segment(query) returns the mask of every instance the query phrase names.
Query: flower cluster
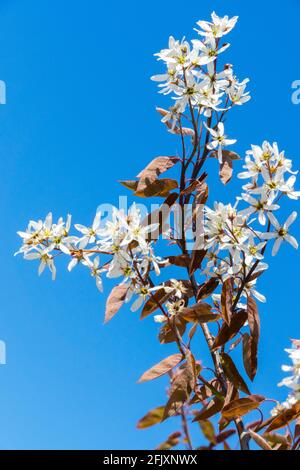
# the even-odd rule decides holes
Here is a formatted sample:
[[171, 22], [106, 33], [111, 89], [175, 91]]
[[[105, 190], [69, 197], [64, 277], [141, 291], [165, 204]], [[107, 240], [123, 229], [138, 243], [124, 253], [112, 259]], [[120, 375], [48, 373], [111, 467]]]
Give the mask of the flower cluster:
[[[243, 179], [250, 179], [250, 182], [243, 186], [244, 191], [233, 206], [229, 204], [215, 203], [214, 208], [205, 207], [204, 239], [203, 246], [208, 251], [206, 273], [221, 278], [223, 282], [229, 277], [234, 277], [236, 290], [242, 289], [241, 295], [246, 297], [251, 292], [259, 301], [265, 301], [264, 296], [258, 293], [255, 289], [258, 274], [267, 268], [267, 264], [263, 262], [266, 245], [269, 240], [274, 240], [272, 255], [276, 255], [282, 242], [286, 241], [297, 249], [299, 244], [290, 233], [290, 227], [298, 214], [293, 211], [284, 223], [279, 223], [273, 213], [280, 208], [279, 201], [282, 197], [286, 196], [292, 199], [298, 199], [300, 191], [295, 191], [296, 172], [292, 172], [292, 161], [284, 157], [284, 152], [279, 152], [277, 145], [264, 142], [261, 147], [253, 145], [251, 151], [248, 151], [245, 160], [244, 171], [237, 176]], [[248, 206], [238, 211], [238, 206], [243, 203]], [[285, 173], [293, 174], [285, 180]]]
[[[187, 107], [191, 110], [193, 119], [195, 112], [210, 118], [213, 112], [220, 111], [224, 114], [235, 105], [241, 105], [247, 102], [250, 98], [249, 94], [246, 90], [248, 79], [239, 82], [234, 73], [231, 65], [226, 64], [222, 71], [217, 71], [217, 58], [229, 47], [228, 43], [221, 44], [222, 37], [228, 34], [234, 27], [239, 17], [234, 17], [230, 19], [226, 16], [222, 18], [213, 13], [212, 22], [198, 21], [196, 30], [202, 39], [193, 39], [190, 44], [185, 38], [180, 41], [170, 37], [168, 47], [155, 54], [166, 66], [166, 73], [152, 76], [152, 80], [159, 82], [160, 94], [173, 94], [174, 104], [164, 116], [162, 121], [170, 124], [170, 131], [174, 131], [175, 127], [181, 125], [181, 118]], [[218, 148], [219, 159], [221, 160], [222, 148], [237, 142], [232, 139], [227, 139], [224, 133], [224, 125], [220, 124], [217, 129], [210, 129], [212, 141], [207, 148], [212, 149]]]
[[[63, 253], [70, 256], [68, 267], [69, 272], [79, 263], [89, 268], [91, 275], [95, 278], [98, 289], [102, 292], [102, 273], [106, 273], [108, 278], [117, 278], [122, 277], [122, 283], [128, 285], [128, 292], [126, 300], [130, 300], [133, 294], [137, 294], [138, 298], [131, 308], [134, 310], [138, 309], [149, 293], [155, 289], [144, 282], [146, 275], [152, 271], [159, 275], [161, 266], [166, 262], [155, 255], [150, 234], [158, 228], [157, 224], [148, 225], [143, 222], [140, 211], [134, 203], [129, 209], [127, 215], [123, 210], [113, 209], [111, 219], [101, 226], [101, 213], [97, 212], [92, 224], [88, 227], [80, 224], [75, 224], [75, 229], [81, 234], [77, 236], [70, 236], [71, 218], [69, 214], [65, 222], [61, 217], [57, 223], [53, 223], [52, 214], [48, 214], [44, 221], [30, 221], [27, 230], [18, 232], [19, 236], [23, 239], [23, 243], [18, 253], [23, 253], [25, 260], [40, 260], [38, 272], [42, 273], [47, 266], [51, 271], [53, 280], [56, 274], [55, 258]], [[100, 256], [110, 257], [104, 263], [100, 264]]]
[[292, 340], [293, 346], [291, 349], [287, 349], [285, 350], [288, 354], [292, 362], [292, 365], [282, 365], [282, 371], [291, 373], [291, 375], [283, 379], [277, 386], [285, 386], [291, 389], [292, 391], [288, 396], [286, 400], [282, 403], [277, 405], [271, 412], [272, 415], [275, 416], [279, 413], [287, 409], [289, 409], [294, 405], [300, 400], [300, 340]]

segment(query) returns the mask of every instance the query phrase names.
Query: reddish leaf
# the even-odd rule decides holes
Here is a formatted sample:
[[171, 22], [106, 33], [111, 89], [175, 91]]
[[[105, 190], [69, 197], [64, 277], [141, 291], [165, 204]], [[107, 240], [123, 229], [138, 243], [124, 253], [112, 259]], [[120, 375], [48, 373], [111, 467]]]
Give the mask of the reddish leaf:
[[165, 374], [171, 370], [179, 364], [183, 358], [181, 354], [175, 354], [168, 357], [152, 367], [143, 374], [140, 378], [138, 382], [140, 383], [155, 379]]
[[128, 288], [126, 285], [119, 285], [115, 287], [114, 287], [111, 292], [107, 300], [106, 306], [105, 317], [104, 323], [106, 323], [112, 319], [115, 314], [116, 314], [123, 304], [127, 294]]
[[188, 267], [189, 265], [190, 259], [188, 254], [183, 254], [181, 255], [175, 256], [171, 256], [167, 258], [167, 259], [169, 263], [179, 267]]
[[245, 382], [239, 373], [233, 361], [229, 355], [225, 353], [221, 353], [221, 363], [226, 376], [234, 385], [237, 389], [242, 391], [247, 394], [251, 394]]
[[300, 416], [300, 402], [297, 402], [295, 405], [290, 408], [285, 410], [278, 415], [274, 418], [269, 426], [266, 431], [268, 433], [274, 430], [276, 430], [286, 426], [288, 423], [294, 420]]
[[259, 407], [260, 403], [264, 402], [264, 397], [257, 395], [250, 395], [244, 398], [240, 398], [232, 401], [223, 408], [222, 413], [223, 418], [227, 420], [231, 420], [242, 416]]
[[250, 332], [250, 342], [249, 340], [250, 358], [249, 370], [250, 374], [249, 377], [253, 380], [256, 374], [257, 370], [257, 359], [258, 347], [260, 332], [260, 323], [257, 306], [255, 301], [252, 297], [248, 297], [247, 308], [248, 320]]
[[127, 180], [123, 181], [119, 181], [120, 183], [121, 184], [127, 188], [128, 189], [136, 191], [138, 185], [138, 181], [134, 180]]
[[208, 304], [203, 302], [200, 302], [190, 307], [184, 308], [180, 313], [180, 314], [186, 321], [193, 322], [205, 323], [218, 320], [221, 316], [211, 313], [211, 311], [212, 307]]
[[170, 322], [162, 326], [159, 333], [159, 340], [161, 344], [166, 344], [177, 341], [176, 330], [177, 328], [177, 330], [181, 336], [183, 335], [186, 329], [186, 326], [187, 322], [182, 318], [176, 315], [172, 318], [171, 318]]
[[163, 417], [164, 411], [164, 406], [161, 406], [151, 410], [143, 417], [138, 421], [137, 426], [138, 429], [144, 429], [152, 426], [161, 422]]
[[173, 432], [168, 438], [168, 439], [157, 447], [156, 450], [168, 450], [173, 448], [177, 446], [180, 442], [181, 433], [179, 432]]
[[194, 422], [208, 419], [220, 412], [223, 406], [223, 401], [217, 398], [213, 398], [209, 403], [209, 404], [202, 409], [199, 413], [198, 412], [193, 420], [193, 422]]
[[224, 154], [223, 156], [223, 160], [221, 164], [220, 163], [219, 175], [222, 182], [225, 186], [231, 179], [232, 175], [233, 172], [232, 161], [231, 159], [224, 158]]
[[137, 176], [140, 180], [138, 186], [138, 190], [141, 190], [143, 186], [153, 182], [157, 179], [158, 176], [174, 166], [180, 160], [178, 157], [174, 157], [162, 156], [163, 157], [158, 157], [151, 161], [144, 170], [140, 172]]
[[200, 287], [197, 294], [197, 301], [204, 299], [210, 296], [215, 290], [219, 284], [219, 280], [216, 278], [210, 278], [210, 279], [200, 286]]
[[138, 185], [136, 192], [135, 190], [135, 195], [141, 197], [145, 198], [150, 197], [167, 197], [170, 191], [177, 188], [178, 184], [176, 180], [165, 178], [167, 179], [158, 179], [148, 184], [146, 183], [142, 186]]
[[247, 312], [244, 310], [240, 310], [240, 311], [232, 315], [231, 320], [229, 326], [225, 322], [222, 326], [218, 334], [215, 339], [213, 346], [213, 349], [217, 349], [219, 347], [224, 345], [230, 340], [238, 333], [245, 323], [247, 319]]
[[255, 432], [251, 429], [248, 429], [248, 432], [251, 437], [256, 443], [256, 444], [264, 450], [271, 451], [269, 450], [273, 450], [272, 448], [264, 438]]
[[190, 275], [193, 275], [197, 269], [201, 268], [201, 265], [204, 258], [207, 252], [207, 250], [202, 250], [194, 249], [192, 252], [190, 267], [189, 271]]
[[166, 293], [164, 288], [160, 288], [162, 289], [157, 290], [146, 302], [143, 307], [141, 314], [140, 319], [144, 319], [145, 318], [156, 311], [158, 308], [159, 310], [159, 305], [163, 305], [172, 295], [172, 292]]
[[243, 334], [243, 361], [246, 373], [251, 380], [253, 380], [253, 374], [251, 362], [252, 361], [251, 356], [251, 339], [248, 333]]
[[186, 352], [186, 362], [177, 369], [175, 374], [173, 378], [170, 390], [170, 396], [165, 408], [164, 417], [163, 419], [178, 414], [182, 406], [188, 399], [192, 390], [195, 388], [197, 371], [196, 370], [196, 366], [194, 358], [191, 352], [188, 349]]
[[232, 315], [233, 293], [233, 282], [231, 278], [228, 278], [223, 284], [221, 296], [222, 316], [224, 320], [229, 326]]

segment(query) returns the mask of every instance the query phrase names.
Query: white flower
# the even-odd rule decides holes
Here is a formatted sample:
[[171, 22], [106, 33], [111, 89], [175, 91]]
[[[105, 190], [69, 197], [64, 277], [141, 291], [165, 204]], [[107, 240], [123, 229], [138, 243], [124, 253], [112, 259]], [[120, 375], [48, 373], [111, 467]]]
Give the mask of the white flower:
[[83, 225], [79, 224], [75, 224], [75, 228], [84, 235], [80, 240], [79, 243], [79, 249], [83, 249], [90, 243], [95, 243], [97, 235], [101, 234], [100, 224], [101, 214], [100, 212], [97, 212], [92, 225], [91, 227], [87, 227]]
[[205, 36], [213, 36], [219, 38], [229, 33], [235, 26], [239, 16], [234, 16], [230, 20], [228, 16], [221, 17], [217, 16], [215, 12], [211, 13], [212, 22], [202, 21], [198, 21], [197, 24], [202, 30], [195, 29], [200, 35]]
[[297, 347], [298, 341], [293, 340], [293, 349], [285, 349], [289, 356], [292, 361], [292, 365], [290, 366], [283, 365], [281, 369], [285, 372], [292, 372], [292, 375], [283, 379], [277, 386], [285, 386], [291, 389], [292, 391], [288, 396], [286, 400], [282, 404], [278, 404], [271, 412], [271, 416], [277, 416], [278, 414], [286, 409], [290, 409], [294, 405], [300, 400], [300, 349], [298, 345]]
[[279, 249], [282, 242], [286, 241], [292, 245], [296, 250], [298, 247], [298, 242], [294, 237], [289, 234], [289, 229], [290, 225], [294, 222], [297, 216], [297, 212], [294, 211], [288, 218], [286, 222], [281, 226], [278, 221], [271, 212], [268, 216], [271, 223], [275, 228], [275, 232], [269, 232], [261, 235], [263, 238], [268, 240], [271, 239], [275, 239], [275, 242], [273, 246], [272, 253], [273, 257], [277, 253]]
[[103, 286], [101, 276], [101, 272], [103, 272], [103, 268], [102, 270], [100, 266], [99, 268], [100, 260], [99, 256], [96, 256], [92, 261], [90, 258], [86, 258], [81, 264], [85, 265], [90, 268], [91, 272], [91, 276], [95, 277], [97, 289], [101, 292], [103, 292]]
[[210, 150], [216, 150], [217, 148], [218, 154], [218, 159], [221, 164], [222, 162], [222, 151], [223, 147], [236, 143], [236, 139], [227, 139], [227, 137], [224, 133], [224, 124], [221, 122], [219, 122], [216, 130], [211, 128], [207, 127], [213, 139], [206, 147]]
[[243, 192], [242, 199], [246, 202], [250, 204], [250, 207], [246, 208], [239, 213], [248, 216], [255, 213], [258, 213], [258, 220], [261, 225], [265, 225], [266, 221], [265, 213], [267, 212], [276, 210], [280, 208], [280, 206], [272, 203], [274, 198], [275, 197], [269, 196], [263, 191], [260, 198], [256, 199], [248, 194]]
[[38, 270], [38, 273], [40, 276], [45, 269], [47, 265], [48, 266], [52, 274], [52, 280], [55, 280], [56, 274], [56, 270], [53, 259], [53, 256], [49, 254], [49, 252], [52, 248], [53, 247], [49, 247], [42, 250], [43, 249], [36, 248], [37, 251], [28, 253], [25, 253], [24, 258], [28, 260], [35, 260], [39, 258], [40, 262]]
[[212, 36], [208, 36], [205, 42], [196, 39], [191, 41], [195, 49], [199, 51], [201, 54], [199, 58], [199, 65], [204, 65], [216, 60], [217, 56], [221, 53], [225, 51], [229, 46], [229, 44], [225, 44], [220, 48], [218, 50], [218, 45], [216, 39]]

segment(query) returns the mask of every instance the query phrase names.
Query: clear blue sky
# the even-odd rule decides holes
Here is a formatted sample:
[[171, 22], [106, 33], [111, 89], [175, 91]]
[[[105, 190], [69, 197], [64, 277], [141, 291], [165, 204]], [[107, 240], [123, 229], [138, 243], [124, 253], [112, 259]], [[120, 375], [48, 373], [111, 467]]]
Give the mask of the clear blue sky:
[[[232, 46], [227, 53], [227, 61], [235, 64], [237, 74], [242, 78], [249, 76], [253, 101], [231, 114], [230, 136], [238, 139], [236, 150], [242, 153], [253, 143], [277, 140], [300, 169], [300, 149], [299, 130], [300, 106], [291, 105], [291, 82], [300, 78], [299, 43], [300, 2], [296, 0], [265, 2], [254, 0], [248, 2], [211, 0], [163, 2], [159, 0], [144, 3], [136, 0], [110, 2], [70, 0], [0, 0], [0, 78], [7, 83], [7, 105], [0, 106], [1, 244], [1, 279], [0, 338], [7, 343], [7, 366], [0, 366], [1, 412], [0, 448], [152, 448], [165, 438], [174, 425], [168, 423], [143, 431], [135, 430], [135, 423], [148, 409], [164, 403], [164, 380], [143, 385], [135, 384], [140, 373], [175, 349], [159, 345], [156, 338], [157, 327], [150, 318], [141, 323], [126, 307], [107, 327], [102, 325], [105, 297], [99, 294], [87, 272], [78, 268], [70, 274], [61, 266], [56, 283], [52, 283], [48, 274], [38, 278], [35, 265], [13, 257], [19, 243], [16, 231], [26, 226], [28, 219], [42, 217], [51, 209], [57, 217], [71, 212], [76, 222], [89, 223], [101, 201], [117, 203], [119, 194], [127, 194], [115, 180], [134, 177], [154, 156], [174, 153], [177, 143], [162, 127], [154, 108], [163, 102], [148, 77], [161, 69], [151, 55], [166, 45], [169, 34], [191, 37], [195, 20], [208, 18], [214, 8], [218, 14], [240, 15], [240, 22], [229, 38]], [[268, 303], [261, 307], [262, 331], [259, 372], [253, 390], [283, 399], [287, 392], [276, 387], [282, 375], [279, 367], [286, 360], [283, 348], [288, 346], [290, 337], [299, 337], [299, 255], [287, 245], [274, 260], [268, 272], [258, 285], [268, 298]], [[230, 200], [232, 195], [239, 190], [239, 182], [225, 188], [217, 187], [214, 197]], [[295, 235], [300, 238], [299, 222], [294, 223]], [[203, 343], [199, 349], [205, 355], [205, 347]], [[286, 212], [295, 207], [291, 203]]]

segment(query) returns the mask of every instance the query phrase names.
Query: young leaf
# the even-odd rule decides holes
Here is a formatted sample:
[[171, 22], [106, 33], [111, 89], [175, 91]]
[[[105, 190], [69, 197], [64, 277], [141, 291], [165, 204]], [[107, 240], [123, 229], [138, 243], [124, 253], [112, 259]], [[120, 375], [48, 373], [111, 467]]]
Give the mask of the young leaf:
[[200, 287], [197, 294], [197, 301], [204, 299], [210, 296], [215, 290], [219, 284], [219, 280], [217, 278], [213, 278], [214, 277], [211, 278], [203, 284]]
[[165, 374], [171, 370], [180, 363], [183, 358], [181, 354], [175, 354], [168, 357], [152, 367], [143, 374], [138, 381], [140, 383], [155, 379]]
[[231, 278], [228, 278], [223, 284], [221, 296], [222, 316], [224, 320], [229, 326], [232, 315], [233, 293], [233, 283]]
[[137, 426], [138, 429], [144, 429], [152, 426], [161, 422], [163, 417], [165, 407], [164, 406], [160, 406], [151, 410], [143, 417], [138, 421]]
[[166, 293], [164, 288], [157, 290], [146, 302], [143, 307], [141, 314], [140, 319], [143, 319], [155, 312], [158, 308], [159, 310], [159, 305], [163, 305], [172, 295], [172, 292]]
[[278, 415], [273, 419], [272, 419], [271, 423], [267, 429], [266, 432], [268, 433], [286, 426], [288, 423], [294, 420], [300, 416], [300, 402], [298, 401], [297, 403], [290, 408], [285, 410]]
[[137, 196], [145, 198], [152, 197], [164, 197], [168, 196], [170, 191], [174, 189], [178, 188], [178, 184], [176, 180], [167, 178], [165, 179], [158, 179], [148, 184], [146, 182], [142, 185], [139, 184], [134, 194]]
[[140, 180], [138, 187], [140, 190], [140, 182], [142, 186], [145, 182], [148, 184], [155, 181], [160, 175], [166, 171], [174, 166], [180, 159], [174, 156], [170, 157], [161, 156], [156, 158], [148, 164], [146, 168], [137, 175]]
[[179, 444], [180, 440], [181, 434], [180, 432], [173, 432], [168, 438], [168, 439], [157, 447], [156, 450], [169, 450], [175, 447]]
[[248, 320], [250, 332], [250, 339], [249, 343], [250, 355], [250, 359], [249, 370], [250, 374], [249, 376], [252, 381], [256, 375], [257, 369], [257, 359], [258, 347], [260, 332], [260, 322], [259, 318], [258, 311], [255, 300], [250, 296], [248, 297], [247, 308]]
[[120, 183], [121, 184], [128, 189], [136, 191], [138, 185], [138, 181], [134, 180], [126, 180], [124, 181], [119, 181]]
[[264, 397], [257, 395], [250, 395], [244, 398], [240, 398], [232, 401], [223, 408], [222, 413], [222, 417], [227, 420], [231, 420], [242, 416], [259, 407], [260, 403], [264, 402]]
[[247, 314], [246, 310], [241, 310], [238, 312], [233, 314], [231, 318], [230, 324], [223, 323], [223, 324], [218, 334], [215, 339], [213, 346], [213, 349], [216, 349], [221, 346], [225, 344], [234, 337], [238, 333], [245, 323], [247, 319]]
[[221, 164], [220, 165], [219, 173], [220, 179], [225, 186], [231, 179], [233, 171], [232, 162], [232, 160], [227, 158], [223, 156], [223, 160]]
[[248, 429], [248, 432], [253, 440], [255, 441], [257, 445], [261, 447], [264, 450], [268, 450], [266, 451], [273, 450], [272, 448], [264, 438], [255, 432], [251, 429]]
[[193, 422], [195, 422], [205, 420], [210, 418], [214, 416], [221, 411], [221, 410], [223, 406], [223, 401], [217, 398], [213, 398], [208, 404], [208, 405], [203, 408], [199, 413], [198, 412], [193, 420]]
[[114, 287], [111, 292], [107, 300], [106, 306], [105, 317], [104, 323], [106, 323], [112, 319], [115, 314], [116, 314], [123, 304], [125, 300], [128, 289], [129, 288], [125, 285], [120, 284]]
[[180, 314], [186, 321], [193, 322], [205, 323], [218, 320], [221, 316], [211, 313], [211, 311], [212, 307], [208, 304], [203, 302], [200, 302], [190, 307], [184, 308], [180, 313]]
[[250, 380], [253, 380], [252, 362], [251, 355], [251, 339], [248, 333], [243, 334], [243, 362], [245, 370]]
[[169, 263], [174, 265], [178, 267], [183, 267], [187, 268], [189, 266], [190, 260], [189, 255], [187, 254], [180, 254], [182, 255], [173, 256], [169, 256], [167, 259]]
[[191, 261], [190, 265], [189, 272], [191, 276], [194, 274], [197, 269], [201, 268], [201, 265], [204, 258], [207, 252], [207, 250], [202, 250], [194, 249], [192, 252]]
[[245, 393], [250, 395], [250, 392], [245, 382], [239, 373], [233, 361], [229, 355], [225, 353], [221, 353], [221, 363], [226, 376], [234, 385], [237, 389], [242, 391]]

